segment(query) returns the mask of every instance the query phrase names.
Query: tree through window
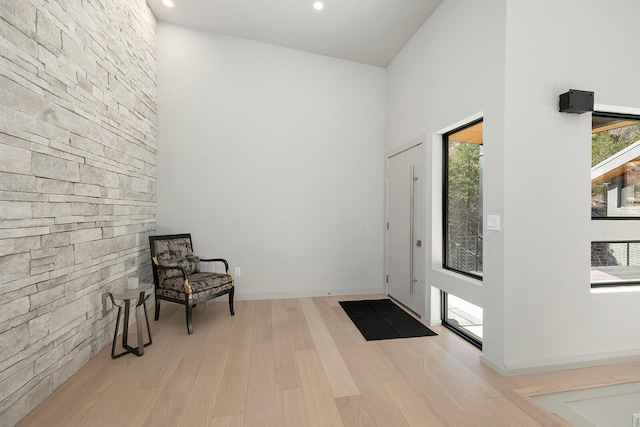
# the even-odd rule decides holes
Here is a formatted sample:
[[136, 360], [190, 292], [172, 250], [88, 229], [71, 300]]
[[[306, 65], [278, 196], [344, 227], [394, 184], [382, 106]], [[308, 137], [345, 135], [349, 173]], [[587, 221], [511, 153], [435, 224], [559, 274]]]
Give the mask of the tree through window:
[[444, 267], [471, 276], [481, 278], [483, 269], [482, 260], [482, 161], [483, 139], [483, 123], [481, 119], [444, 135], [444, 239]]

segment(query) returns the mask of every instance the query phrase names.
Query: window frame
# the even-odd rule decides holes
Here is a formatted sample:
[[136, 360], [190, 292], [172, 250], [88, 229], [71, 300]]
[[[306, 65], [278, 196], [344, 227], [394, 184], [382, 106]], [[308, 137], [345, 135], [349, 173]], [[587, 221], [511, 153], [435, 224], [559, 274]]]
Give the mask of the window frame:
[[[442, 145], [443, 149], [442, 158], [442, 231], [442, 266], [445, 270], [481, 281], [483, 281], [483, 275], [476, 274], [466, 271], [457, 269], [449, 266], [447, 262], [448, 258], [448, 232], [449, 210], [449, 184], [448, 180], [449, 172], [449, 136], [476, 125], [480, 123], [484, 123], [484, 117], [480, 117], [448, 131], [442, 135]], [[482, 192], [482, 182], [483, 176], [481, 168], [480, 179], [480, 206], [481, 204], [479, 219], [480, 228], [483, 229]], [[483, 251], [481, 248], [481, 260], [483, 260]], [[484, 146], [484, 142], [480, 146]]]

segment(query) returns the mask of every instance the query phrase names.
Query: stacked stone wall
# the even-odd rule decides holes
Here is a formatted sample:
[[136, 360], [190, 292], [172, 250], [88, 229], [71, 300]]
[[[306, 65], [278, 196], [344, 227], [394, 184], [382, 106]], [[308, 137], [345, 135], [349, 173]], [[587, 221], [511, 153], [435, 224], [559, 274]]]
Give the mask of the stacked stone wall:
[[125, 284], [127, 276], [137, 276], [144, 280], [150, 278], [148, 236], [155, 228], [156, 198], [156, 21], [144, 0], [0, 0], [0, 426], [13, 426], [111, 341], [116, 311], [102, 315], [102, 293]]

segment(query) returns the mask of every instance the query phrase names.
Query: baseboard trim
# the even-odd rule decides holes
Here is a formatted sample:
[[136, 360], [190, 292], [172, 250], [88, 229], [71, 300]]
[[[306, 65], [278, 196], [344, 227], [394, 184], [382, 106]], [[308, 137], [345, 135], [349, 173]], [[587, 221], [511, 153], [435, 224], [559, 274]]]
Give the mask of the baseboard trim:
[[507, 377], [511, 376], [533, 374], [572, 369], [583, 368], [640, 361], [640, 350], [616, 352], [577, 356], [515, 363], [499, 366], [487, 359], [482, 354], [480, 357], [481, 362], [485, 364], [503, 376]]
[[[253, 293], [240, 293], [236, 291], [234, 298], [235, 301], [263, 300], [301, 298], [331, 296], [364, 295], [378, 294], [385, 295], [384, 287], [380, 287], [378, 288], [352, 289], [311, 290], [299, 291], [265, 292]], [[216, 301], [224, 301], [227, 296], [216, 298]]]

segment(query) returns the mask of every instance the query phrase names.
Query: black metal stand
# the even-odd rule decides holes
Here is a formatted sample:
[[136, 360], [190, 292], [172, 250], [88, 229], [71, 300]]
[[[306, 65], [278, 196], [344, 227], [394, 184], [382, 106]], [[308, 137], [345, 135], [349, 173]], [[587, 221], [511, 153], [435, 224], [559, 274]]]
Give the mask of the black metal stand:
[[[126, 354], [132, 353], [141, 357], [144, 353], [144, 348], [152, 344], [150, 328], [145, 303], [149, 296], [145, 297], [145, 292], [141, 291], [139, 295], [138, 302], [135, 307], [136, 315], [136, 321], [138, 344], [135, 348], [128, 345], [128, 334], [129, 316], [131, 303], [131, 299], [124, 299], [124, 318], [122, 340], [122, 347], [126, 350], [116, 355], [115, 350], [121, 314], [123, 307], [115, 303], [115, 299], [111, 293], [109, 295], [113, 304], [118, 306], [118, 310], [111, 355], [113, 359], [118, 358]], [[149, 341], [144, 343], [141, 319], [139, 312], [140, 308], [144, 312], [144, 316], [146, 324]]]

